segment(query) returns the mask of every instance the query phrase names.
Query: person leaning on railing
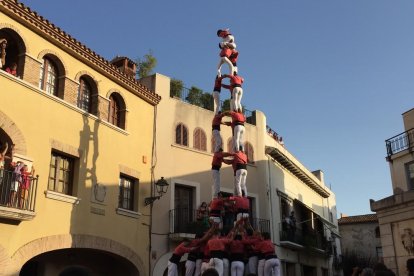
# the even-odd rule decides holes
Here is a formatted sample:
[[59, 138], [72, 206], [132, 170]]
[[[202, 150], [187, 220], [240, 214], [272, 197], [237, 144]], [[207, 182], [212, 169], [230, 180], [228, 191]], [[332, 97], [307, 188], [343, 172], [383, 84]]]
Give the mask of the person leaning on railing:
[[35, 170], [33, 166], [31, 172], [28, 172], [28, 166], [26, 165], [25, 164], [21, 170], [21, 182], [19, 194], [20, 194], [19, 204], [19, 208], [23, 209], [28, 207], [28, 201], [30, 185], [34, 175]]
[[5, 146], [5, 147], [1, 153], [0, 151], [0, 185], [1, 185], [3, 180], [4, 174], [4, 169], [6, 153], [8, 149], [8, 144], [6, 141]]

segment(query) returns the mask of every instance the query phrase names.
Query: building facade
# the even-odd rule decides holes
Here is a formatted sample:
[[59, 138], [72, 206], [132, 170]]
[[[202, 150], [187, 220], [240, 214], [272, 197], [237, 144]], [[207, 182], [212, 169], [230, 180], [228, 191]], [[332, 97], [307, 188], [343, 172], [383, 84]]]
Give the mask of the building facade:
[[[149, 207], [144, 206], [144, 199], [150, 195], [152, 183], [151, 170], [155, 106], [160, 102], [160, 96], [150, 91], [134, 79], [128, 72], [133, 71], [133, 64], [129, 59], [119, 57], [110, 63], [24, 5], [12, 0], [0, 1], [0, 32], [2, 67], [0, 71], [0, 151], [6, 155], [0, 171], [0, 275], [60, 275], [66, 273], [81, 275], [149, 275]], [[19, 169], [21, 164], [25, 164], [29, 175]], [[12, 67], [17, 65], [16, 72], [3, 70]]]
[[339, 230], [341, 237], [341, 247], [343, 255], [351, 256], [351, 255], [368, 261], [373, 264], [379, 261], [382, 261], [382, 250], [380, 236], [380, 231], [378, 221], [376, 214], [365, 214], [367, 215], [349, 216], [342, 216], [338, 220]]
[[[311, 172], [300, 163], [271, 133], [271, 129], [266, 125], [266, 116], [257, 110], [252, 112], [246, 111], [247, 120], [244, 146], [248, 157], [247, 194], [251, 204], [250, 221], [257, 230], [270, 232], [277, 247], [277, 254], [282, 262], [283, 275], [341, 275], [338, 262], [340, 253], [336, 215], [336, 203], [334, 193], [324, 184], [322, 171]], [[186, 237], [193, 237], [198, 229], [196, 210], [203, 201], [209, 203], [212, 197], [212, 183], [211, 164], [213, 153], [211, 126], [214, 113], [209, 106], [204, 104], [201, 96], [201, 104], [194, 100], [191, 90], [172, 91], [170, 77], [157, 74], [140, 80], [145, 86], [161, 95], [163, 99], [157, 107], [156, 148], [155, 157], [156, 161], [155, 174], [159, 177], [163, 176], [169, 182], [169, 188], [166, 194], [152, 203], [152, 214], [151, 263], [152, 275], [165, 275], [168, 260], [179, 241]], [[221, 191], [228, 195], [233, 193], [233, 171], [231, 166], [224, 165], [221, 169]], [[232, 133], [230, 127], [221, 126], [221, 134], [223, 141], [224, 151], [232, 151]], [[296, 221], [296, 230], [291, 232], [283, 226], [284, 219], [290, 215], [293, 210]], [[183, 270], [185, 257], [181, 265]], [[229, 121], [229, 117], [222, 120]]]
[[405, 130], [404, 132], [386, 140], [387, 160], [389, 164], [393, 191], [393, 195], [376, 201], [370, 199], [371, 210], [377, 214], [380, 227], [381, 237], [381, 241], [383, 252], [384, 263], [398, 275], [402, 275], [406, 270], [406, 260], [414, 257], [414, 158], [412, 152], [414, 144], [414, 108], [402, 114]]

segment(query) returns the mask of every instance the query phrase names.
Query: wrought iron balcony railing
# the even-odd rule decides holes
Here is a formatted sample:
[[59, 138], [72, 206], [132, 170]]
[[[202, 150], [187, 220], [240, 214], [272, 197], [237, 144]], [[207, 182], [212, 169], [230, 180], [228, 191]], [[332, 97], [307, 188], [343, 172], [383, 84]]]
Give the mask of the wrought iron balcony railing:
[[[203, 215], [197, 215], [197, 210], [190, 209], [186, 208], [179, 208], [170, 210], [170, 229], [171, 233], [183, 233], [192, 234], [203, 233], [210, 227], [209, 222], [209, 216], [207, 213]], [[261, 232], [270, 232], [270, 221], [265, 219], [254, 218], [250, 218], [250, 222], [254, 229], [258, 230]], [[234, 225], [234, 217], [223, 217], [223, 231], [230, 230]]]
[[299, 228], [301, 227], [292, 228], [290, 227], [288, 228], [283, 225], [280, 228], [280, 241], [287, 241], [306, 247], [311, 248], [311, 247], [319, 249], [324, 251], [328, 251], [328, 242], [325, 236], [321, 233], [317, 231], [313, 230], [304, 230], [307, 228]]
[[385, 141], [386, 143], [387, 156], [388, 158], [394, 154], [395, 154], [404, 150], [412, 148], [414, 145], [414, 128], [409, 130], [390, 138]]
[[8, 208], [13, 208], [26, 211], [34, 212], [35, 210], [36, 197], [38, 180], [38, 176], [34, 177], [30, 176], [31, 175], [26, 176], [19, 174], [15, 174], [13, 171], [3, 170], [0, 169], [0, 206]]

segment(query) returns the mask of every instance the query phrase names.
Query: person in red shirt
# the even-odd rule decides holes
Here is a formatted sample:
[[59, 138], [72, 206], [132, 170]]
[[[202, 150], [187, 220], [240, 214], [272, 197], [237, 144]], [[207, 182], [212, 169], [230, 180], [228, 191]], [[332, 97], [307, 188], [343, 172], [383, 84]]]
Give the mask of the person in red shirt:
[[211, 267], [216, 269], [220, 276], [223, 276], [224, 266], [223, 261], [223, 257], [226, 250], [226, 246], [232, 241], [226, 237], [220, 237], [219, 232], [220, 231], [216, 231], [215, 235], [207, 242], [207, 246], [209, 247], [211, 257], [210, 264]]
[[12, 65], [11, 66], [6, 68], [5, 71], [10, 74], [14, 76], [17, 76], [17, 65], [16, 63], [12, 63]]
[[224, 115], [225, 114], [220, 112], [214, 116], [212, 122], [212, 134], [214, 141], [214, 152], [217, 152], [220, 148], [224, 147], [222, 145], [222, 138], [220, 133], [222, 121], [222, 119]]
[[182, 256], [186, 253], [188, 253], [195, 249], [195, 247], [189, 247], [190, 245], [190, 240], [184, 238], [183, 242], [178, 245], [175, 249], [171, 258], [169, 259], [168, 264], [168, 276], [178, 276], [178, 273], [177, 266], [180, 261]]
[[231, 256], [231, 275], [238, 276], [243, 276], [244, 274], [244, 268], [245, 248], [245, 244], [243, 240], [242, 241], [242, 236], [241, 234], [237, 234], [231, 242], [229, 247]]
[[[196, 275], [200, 275], [201, 264], [201, 256], [204, 250], [204, 247], [206, 243], [213, 233], [214, 229], [216, 228], [212, 227], [202, 236], [202, 234], [198, 234], [196, 235], [196, 239], [192, 240], [189, 246], [190, 247], [195, 247], [195, 249], [188, 254], [188, 256], [187, 260], [185, 264], [186, 270], [185, 276], [193, 276], [195, 270], [196, 271]], [[198, 264], [198, 270], [197, 267], [197, 259], [199, 259], [200, 260]]]
[[220, 113], [221, 111], [220, 99], [220, 95], [222, 83], [222, 77], [216, 76], [214, 86], [213, 92], [214, 106], [214, 112], [216, 115]]
[[232, 154], [225, 152], [224, 153], [222, 148], [219, 148], [219, 150], [213, 154], [212, 167], [213, 187], [213, 198], [217, 198], [219, 191], [220, 193], [220, 169], [222, 165], [223, 162], [227, 164], [231, 164], [233, 162], [230, 160], [225, 160], [224, 157], [232, 156], [230, 155]]
[[227, 122], [223, 124], [229, 125], [232, 127], [233, 133], [233, 143], [234, 151], [237, 151], [241, 149], [244, 151], [244, 139], [245, 127], [244, 125], [246, 121], [246, 119], [243, 113], [241, 112], [240, 112], [231, 111], [222, 113], [226, 116], [231, 116], [232, 120], [231, 123]]
[[214, 225], [215, 224], [220, 229], [222, 229], [222, 222], [221, 217], [224, 210], [224, 202], [222, 196], [223, 195], [219, 192], [216, 197], [212, 199], [209, 206], [210, 220], [213, 224]]
[[265, 258], [263, 259], [262, 260], [262, 264], [259, 263], [259, 270], [261, 270], [262, 265], [263, 267], [263, 275], [266, 276], [279, 276], [280, 274], [280, 262], [275, 253], [275, 247], [273, 243], [270, 238], [270, 234], [268, 232], [264, 232], [262, 235], [264, 240], [260, 242], [257, 246], [261, 255]]
[[223, 29], [225, 30], [218, 30], [217, 32], [217, 36], [221, 37], [223, 40], [219, 43], [219, 47], [221, 50], [220, 54], [220, 58], [217, 72], [219, 77], [221, 76], [221, 67], [224, 63], [228, 64], [230, 72], [230, 74], [234, 74], [235, 70], [233, 64], [230, 60], [231, 55], [232, 57], [233, 51], [236, 47], [236, 45], [234, 41], [234, 36], [230, 34], [229, 30], [227, 29]]
[[262, 236], [261, 238], [260, 232], [256, 232], [250, 224], [248, 220], [246, 222], [247, 226], [246, 233], [247, 231], [247, 235], [245, 239], [246, 249], [248, 260], [248, 262], [246, 266], [247, 272], [250, 273], [256, 274], [258, 271], [258, 261], [259, 251], [257, 248], [253, 247], [258, 244], [262, 241]]
[[235, 153], [230, 154], [233, 156], [233, 164], [232, 162], [234, 173], [234, 182], [235, 196], [247, 196], [247, 188], [246, 184], [247, 176], [247, 155], [240, 149], [240, 150], [235, 152]]
[[[234, 208], [236, 215], [236, 220], [238, 221], [242, 219], [243, 218], [247, 218], [249, 217], [250, 203], [249, 199], [246, 196], [234, 196], [230, 198], [234, 203]], [[242, 191], [242, 195], [243, 195], [244, 191]]]
[[226, 75], [228, 74], [223, 75], [223, 78], [230, 78], [230, 85], [222, 84], [222, 87], [230, 90], [231, 94], [231, 110], [234, 111], [241, 113], [242, 109], [241, 100], [243, 95], [243, 91], [242, 86], [244, 79], [236, 73], [233, 74], [235, 75]]

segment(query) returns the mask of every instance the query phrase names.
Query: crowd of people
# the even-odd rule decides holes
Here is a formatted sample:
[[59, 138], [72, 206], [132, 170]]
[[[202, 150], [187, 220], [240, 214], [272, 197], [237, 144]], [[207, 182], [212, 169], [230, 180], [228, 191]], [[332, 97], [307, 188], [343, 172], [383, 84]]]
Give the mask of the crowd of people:
[[266, 276], [273, 276], [280, 275], [280, 262], [275, 252], [275, 247], [271, 240], [268, 232], [261, 233], [254, 230], [247, 217], [241, 218], [234, 223], [234, 227], [227, 233], [220, 230], [220, 223], [210, 220], [212, 226], [202, 235], [197, 235], [195, 239], [191, 241], [186, 239], [175, 248], [173, 254], [168, 263], [168, 276], [178, 276], [178, 266], [184, 253], [189, 253], [185, 265], [185, 276], [192, 276], [208, 275], [231, 276], [253, 275]]
[[279, 134], [273, 130], [268, 126], [266, 126], [266, 130], [269, 136], [270, 136], [281, 145], [284, 146], [283, 136], [279, 136]]
[[33, 166], [29, 173], [29, 166], [21, 161], [13, 162], [13, 149], [14, 145], [12, 145], [10, 150], [11, 156], [7, 154], [9, 150], [9, 144], [6, 142], [0, 146], [0, 204], [12, 207], [23, 209], [27, 207], [28, 205], [29, 192], [31, 184], [35, 171]]
[[[358, 266], [353, 268], [351, 276], [394, 276], [396, 275], [392, 270], [388, 268], [382, 263], [378, 263], [371, 267], [367, 267], [363, 268], [359, 267]], [[400, 275], [414, 276], [414, 258], [413, 258], [406, 260], [406, 273], [405, 271], [401, 271], [402, 274]]]

